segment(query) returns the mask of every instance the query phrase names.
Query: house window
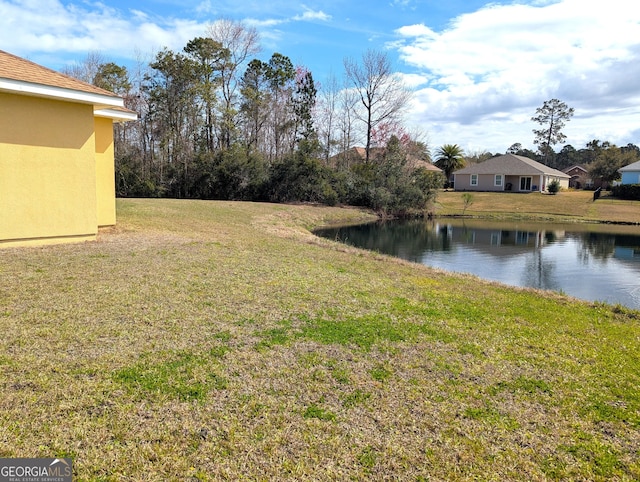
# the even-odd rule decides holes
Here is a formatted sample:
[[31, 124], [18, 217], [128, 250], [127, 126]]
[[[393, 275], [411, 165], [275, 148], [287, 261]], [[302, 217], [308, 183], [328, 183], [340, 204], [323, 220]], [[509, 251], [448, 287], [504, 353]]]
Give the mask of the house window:
[[478, 184], [478, 175], [476, 174], [471, 174], [470, 183], [471, 186], [477, 186]]
[[497, 187], [501, 187], [503, 184], [503, 176], [500, 174], [496, 174], [494, 178], [494, 185]]

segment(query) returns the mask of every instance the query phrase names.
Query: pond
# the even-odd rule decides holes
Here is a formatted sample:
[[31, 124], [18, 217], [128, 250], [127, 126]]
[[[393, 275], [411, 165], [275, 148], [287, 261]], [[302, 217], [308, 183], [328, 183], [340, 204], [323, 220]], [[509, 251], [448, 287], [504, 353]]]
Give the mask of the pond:
[[504, 222], [451, 219], [446, 218], [433, 221], [395, 221], [317, 230], [317, 235], [448, 271], [470, 273], [482, 278], [516, 286], [558, 291], [577, 298], [623, 305], [635, 309], [640, 309], [640, 226], [589, 225], [577, 224], [544, 224], [529, 222]]

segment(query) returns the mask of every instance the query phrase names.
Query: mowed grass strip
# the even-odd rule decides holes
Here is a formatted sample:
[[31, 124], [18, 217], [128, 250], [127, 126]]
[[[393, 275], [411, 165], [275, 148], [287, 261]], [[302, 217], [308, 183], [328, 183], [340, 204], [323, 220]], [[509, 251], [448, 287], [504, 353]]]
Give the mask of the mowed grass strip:
[[554, 195], [543, 193], [511, 193], [471, 192], [473, 202], [465, 209], [462, 192], [450, 191], [439, 191], [435, 208], [436, 215], [460, 215], [464, 212], [465, 216], [501, 219], [520, 219], [550, 221], [624, 223], [640, 224], [640, 203], [636, 201], [621, 200], [611, 197], [605, 192], [601, 198], [593, 202], [593, 191], [573, 190], [566, 190]]
[[620, 307], [576, 301], [557, 294], [509, 288], [468, 276], [453, 275], [315, 238], [308, 229], [328, 222], [356, 222], [369, 216], [357, 210], [303, 206], [163, 200], [118, 200], [118, 227], [103, 231], [96, 243], [38, 248], [0, 250], [0, 457], [72, 456], [78, 480], [626, 480], [640, 480], [640, 313]]

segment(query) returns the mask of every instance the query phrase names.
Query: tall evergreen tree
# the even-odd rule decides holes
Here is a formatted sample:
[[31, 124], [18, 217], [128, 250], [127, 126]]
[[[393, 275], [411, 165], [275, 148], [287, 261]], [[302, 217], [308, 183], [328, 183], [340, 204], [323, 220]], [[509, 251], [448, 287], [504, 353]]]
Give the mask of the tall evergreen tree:
[[241, 80], [241, 92], [242, 100], [240, 109], [244, 127], [244, 141], [248, 149], [253, 150], [257, 150], [264, 136], [264, 128], [268, 117], [269, 111], [270, 93], [269, 95], [267, 73], [269, 65], [257, 59], [253, 59], [249, 64]]
[[532, 129], [535, 135], [534, 144], [538, 145], [540, 153], [545, 164], [549, 163], [554, 152], [552, 146], [565, 140], [566, 136], [562, 132], [566, 121], [570, 120], [574, 113], [574, 109], [569, 107], [563, 102], [557, 99], [552, 99], [548, 101], [545, 101], [542, 107], [536, 109], [536, 115], [530, 119], [541, 125], [541, 129]]
[[185, 53], [194, 61], [193, 66], [195, 88], [198, 96], [202, 103], [205, 118], [204, 133], [204, 143], [208, 152], [213, 152], [215, 146], [214, 131], [214, 123], [216, 99], [216, 90], [221, 84], [221, 76], [220, 72], [224, 63], [228, 61], [229, 51], [219, 43], [209, 38], [198, 37], [188, 42], [184, 49]]
[[294, 89], [295, 70], [291, 61], [289, 58], [279, 53], [274, 53], [269, 60], [266, 75], [269, 82], [271, 97], [270, 113], [271, 115], [271, 132], [273, 137], [273, 141], [269, 151], [269, 156], [271, 160], [280, 159], [285, 152], [285, 146], [290, 145], [290, 152], [293, 147], [291, 142], [286, 142], [293, 136], [293, 130], [294, 124], [291, 113], [292, 105], [292, 97]]
[[311, 72], [306, 69], [299, 67], [296, 73], [296, 88], [293, 100], [293, 109], [296, 119], [296, 129], [295, 141], [304, 140], [309, 143], [317, 143], [317, 134], [314, 125], [314, 110], [316, 103], [317, 90]]
[[219, 109], [220, 121], [219, 119], [221, 144], [223, 148], [230, 148], [234, 140], [233, 136], [237, 126], [239, 109], [239, 102], [237, 92], [242, 82], [241, 78], [240, 69], [246, 67], [246, 62], [251, 55], [254, 55], [261, 51], [259, 34], [255, 28], [247, 26], [243, 22], [227, 19], [219, 19], [212, 23], [207, 30], [209, 37], [214, 41], [219, 43], [229, 54], [220, 65], [220, 82], [221, 104]]
[[[155, 61], [150, 64], [152, 71], [146, 78], [144, 88], [149, 100], [149, 120], [153, 123], [154, 146], [158, 146], [157, 154], [160, 158], [159, 183], [166, 185], [175, 197], [189, 197], [189, 174], [195, 148], [193, 132], [200, 132], [201, 122], [197, 106], [195, 64], [192, 60], [181, 54], [165, 49], [157, 54]], [[169, 174], [169, 179], [164, 177]]]

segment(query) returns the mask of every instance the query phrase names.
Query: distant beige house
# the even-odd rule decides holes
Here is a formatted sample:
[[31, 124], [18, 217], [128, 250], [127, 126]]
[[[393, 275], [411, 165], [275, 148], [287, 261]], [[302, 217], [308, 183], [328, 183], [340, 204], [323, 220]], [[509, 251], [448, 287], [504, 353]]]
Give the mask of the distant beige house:
[[560, 171], [549, 167], [526, 157], [511, 154], [507, 154], [491, 158], [478, 164], [474, 164], [454, 172], [454, 187], [456, 191], [496, 191], [519, 192], [544, 192], [551, 181], [557, 180], [562, 188], [568, 189], [570, 176]]

